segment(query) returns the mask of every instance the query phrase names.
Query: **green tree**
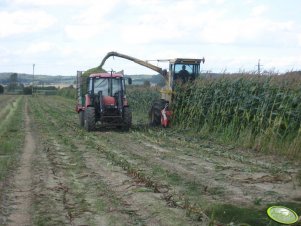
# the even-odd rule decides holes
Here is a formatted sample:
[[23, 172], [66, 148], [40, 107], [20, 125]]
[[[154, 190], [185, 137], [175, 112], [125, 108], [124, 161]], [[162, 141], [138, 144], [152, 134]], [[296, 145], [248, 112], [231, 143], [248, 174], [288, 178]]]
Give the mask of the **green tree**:
[[10, 79], [8, 87], [7, 85], [7, 90], [10, 91], [14, 91], [17, 87], [17, 80], [18, 76], [17, 73], [13, 73], [10, 75]]
[[3, 94], [4, 92], [4, 88], [1, 84], [0, 86], [0, 94]]
[[25, 95], [31, 95], [32, 93], [32, 86], [27, 86], [29, 87], [24, 87], [23, 92]]
[[143, 84], [145, 87], [150, 87], [151, 85], [150, 81], [146, 80], [145, 80]]

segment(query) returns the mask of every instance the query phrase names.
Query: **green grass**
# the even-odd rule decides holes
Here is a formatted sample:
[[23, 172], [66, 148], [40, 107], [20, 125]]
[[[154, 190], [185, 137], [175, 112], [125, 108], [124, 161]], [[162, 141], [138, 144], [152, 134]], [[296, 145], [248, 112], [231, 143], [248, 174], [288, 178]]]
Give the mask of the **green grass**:
[[253, 208], [247, 208], [235, 206], [228, 204], [216, 205], [208, 209], [207, 213], [220, 222], [225, 223], [233, 222], [235, 226], [236, 225], [242, 225], [242, 223], [246, 223], [248, 225], [264, 226], [268, 225], [273, 226], [281, 225], [273, 221], [267, 216], [266, 211], [270, 206], [285, 206], [294, 210], [295, 212], [300, 213], [301, 209], [300, 205], [293, 203], [288, 203], [282, 202], [280, 203], [272, 203], [259, 209], [255, 207]]
[[10, 110], [5, 119], [1, 122], [0, 141], [0, 181], [3, 181], [9, 174], [10, 170], [16, 166], [21, 148], [24, 142], [24, 138], [25, 136], [23, 122], [24, 124], [23, 117], [24, 117], [23, 112], [24, 106], [22, 97], [18, 97], [13, 103], [6, 103], [11, 106]]
[[236, 225], [242, 225], [243, 223], [254, 226], [267, 226], [270, 221], [267, 216], [265, 210], [260, 210], [252, 208], [244, 208], [235, 206], [228, 204], [224, 204], [222, 205], [216, 205], [207, 211], [209, 215], [213, 216], [213, 218], [223, 223], [228, 223], [233, 222], [235, 226]]

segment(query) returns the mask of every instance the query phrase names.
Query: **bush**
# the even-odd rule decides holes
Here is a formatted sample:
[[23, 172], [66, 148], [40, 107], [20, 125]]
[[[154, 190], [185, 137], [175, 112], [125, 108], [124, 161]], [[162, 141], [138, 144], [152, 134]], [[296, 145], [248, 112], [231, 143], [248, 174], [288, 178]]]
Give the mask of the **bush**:
[[69, 98], [74, 99], [76, 99], [77, 95], [76, 94], [76, 90], [71, 84], [69, 87], [65, 87], [58, 90], [57, 95], [58, 95]]
[[23, 92], [25, 95], [31, 95], [32, 93], [32, 86], [27, 86], [29, 87], [24, 87]]

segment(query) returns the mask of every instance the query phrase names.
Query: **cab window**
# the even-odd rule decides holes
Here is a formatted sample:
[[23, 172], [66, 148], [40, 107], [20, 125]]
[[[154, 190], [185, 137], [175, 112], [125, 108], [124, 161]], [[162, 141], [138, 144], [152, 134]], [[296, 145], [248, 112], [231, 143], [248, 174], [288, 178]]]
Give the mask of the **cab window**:
[[102, 95], [107, 96], [108, 96], [108, 87], [109, 89], [108, 83], [108, 79], [100, 78], [95, 78], [94, 81], [94, 93], [97, 94], [98, 94], [99, 91], [102, 91]]

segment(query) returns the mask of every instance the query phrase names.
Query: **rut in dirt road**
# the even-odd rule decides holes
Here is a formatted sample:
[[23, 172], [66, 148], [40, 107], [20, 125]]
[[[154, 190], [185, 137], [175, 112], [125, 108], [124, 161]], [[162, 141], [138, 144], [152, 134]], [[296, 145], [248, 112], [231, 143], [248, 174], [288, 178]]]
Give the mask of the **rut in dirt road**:
[[29, 117], [27, 100], [26, 98], [25, 111], [25, 132], [26, 132], [24, 148], [20, 160], [20, 167], [16, 172], [13, 181], [13, 187], [11, 192], [10, 197], [13, 203], [11, 216], [9, 216], [8, 225], [14, 225], [18, 226], [23, 225], [31, 225], [31, 218], [29, 213], [31, 204], [32, 178], [31, 168], [32, 160], [33, 153], [36, 147], [36, 146], [30, 127], [31, 122]]

